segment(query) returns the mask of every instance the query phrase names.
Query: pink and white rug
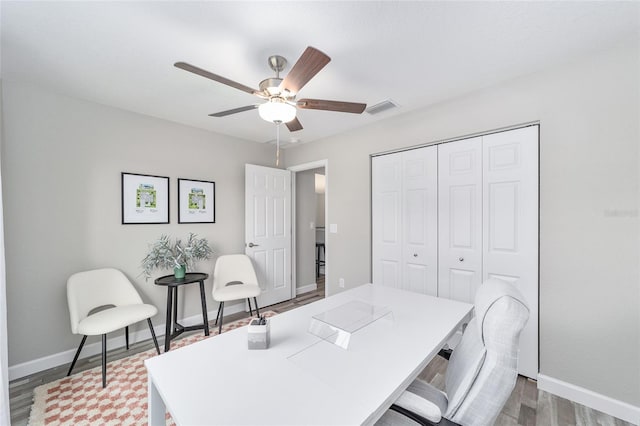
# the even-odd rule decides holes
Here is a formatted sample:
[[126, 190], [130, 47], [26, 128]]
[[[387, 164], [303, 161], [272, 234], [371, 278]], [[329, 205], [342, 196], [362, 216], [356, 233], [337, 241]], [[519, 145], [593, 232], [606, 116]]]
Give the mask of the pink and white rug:
[[[71, 425], [75, 426], [90, 425], [147, 425], [147, 377], [144, 360], [157, 355], [155, 348], [132, 356], [107, 363], [107, 387], [103, 389], [100, 366], [55, 381], [38, 387], [34, 390], [34, 396], [29, 421], [29, 426], [50, 425]], [[213, 327], [211, 336], [207, 337], [202, 333], [180, 339], [172, 342], [171, 350], [217, 335], [217, 327]], [[223, 325], [222, 332], [242, 327], [248, 324], [250, 317]], [[264, 313], [268, 318], [277, 314], [272, 310]], [[167, 425], [174, 425], [170, 416], [167, 412]]]

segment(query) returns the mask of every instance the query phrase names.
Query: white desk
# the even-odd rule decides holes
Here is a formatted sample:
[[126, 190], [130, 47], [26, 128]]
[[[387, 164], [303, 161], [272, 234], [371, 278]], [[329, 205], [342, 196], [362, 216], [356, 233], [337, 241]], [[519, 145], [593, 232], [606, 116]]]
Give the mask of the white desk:
[[[247, 328], [237, 329], [164, 354], [145, 361], [149, 386], [149, 425], [165, 425], [165, 408], [169, 411], [177, 425], [344, 425], [373, 424], [417, 376], [460, 325], [469, 319], [473, 305], [369, 284], [361, 286], [271, 318], [271, 347], [267, 350], [247, 350]], [[363, 301], [373, 305], [390, 307], [394, 317], [377, 320], [353, 334], [347, 351], [306, 332], [312, 316], [344, 304], [353, 300]]]

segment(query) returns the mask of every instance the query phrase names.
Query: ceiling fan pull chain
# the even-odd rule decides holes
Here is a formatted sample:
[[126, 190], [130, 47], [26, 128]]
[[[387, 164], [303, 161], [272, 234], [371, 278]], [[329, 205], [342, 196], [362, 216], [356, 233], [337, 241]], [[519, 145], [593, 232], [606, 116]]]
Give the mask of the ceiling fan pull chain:
[[280, 166], [279, 165], [280, 149], [279, 138], [280, 140], [280, 126], [281, 122], [277, 122], [276, 125], [276, 142], [277, 146], [276, 155], [276, 167]]

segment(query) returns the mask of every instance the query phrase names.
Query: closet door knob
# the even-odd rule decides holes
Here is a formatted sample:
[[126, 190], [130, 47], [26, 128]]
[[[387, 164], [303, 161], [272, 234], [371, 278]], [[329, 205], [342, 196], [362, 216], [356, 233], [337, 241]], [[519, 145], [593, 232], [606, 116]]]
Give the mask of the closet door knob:
[[459, 259], [460, 262], [463, 262], [464, 260], [463, 256], [462, 258], [461, 256]]

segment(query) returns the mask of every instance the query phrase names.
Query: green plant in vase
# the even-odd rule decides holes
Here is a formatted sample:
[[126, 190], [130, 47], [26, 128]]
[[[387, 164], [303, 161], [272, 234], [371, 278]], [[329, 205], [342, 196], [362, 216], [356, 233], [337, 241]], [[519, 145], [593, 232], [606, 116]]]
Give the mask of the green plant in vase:
[[151, 277], [151, 272], [156, 269], [173, 269], [175, 277], [179, 279], [184, 278], [187, 269], [193, 270], [196, 261], [209, 259], [213, 253], [206, 238], [198, 238], [196, 234], [190, 233], [187, 241], [183, 243], [179, 238], [172, 241], [170, 237], [166, 235], [161, 235], [157, 241], [149, 246], [150, 251], [142, 261], [141, 265], [144, 275], [147, 280]]

